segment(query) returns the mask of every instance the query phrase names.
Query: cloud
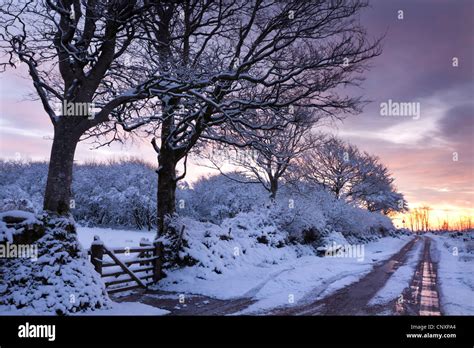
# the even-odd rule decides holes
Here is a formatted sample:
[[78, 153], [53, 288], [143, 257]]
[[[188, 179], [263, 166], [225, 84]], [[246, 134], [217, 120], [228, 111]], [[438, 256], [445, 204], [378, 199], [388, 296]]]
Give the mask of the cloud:
[[474, 138], [474, 104], [473, 102], [455, 106], [446, 111], [445, 115], [439, 122], [439, 133], [449, 140], [456, 143], [472, 143]]

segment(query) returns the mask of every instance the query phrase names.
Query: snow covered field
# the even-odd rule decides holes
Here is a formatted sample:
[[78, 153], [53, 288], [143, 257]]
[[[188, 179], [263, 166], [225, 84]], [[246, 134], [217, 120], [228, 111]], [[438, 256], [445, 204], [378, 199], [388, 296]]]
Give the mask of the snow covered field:
[[195, 271], [191, 268], [178, 270], [170, 274], [160, 287], [166, 290], [196, 293], [227, 300], [233, 297], [254, 297], [258, 302], [245, 309], [241, 314], [247, 314], [284, 305], [294, 305], [325, 296], [357, 280], [370, 271], [375, 262], [388, 258], [402, 247], [411, 237], [402, 238], [385, 238], [373, 243], [365, 245], [365, 255], [364, 260], [358, 262], [356, 258], [324, 258], [313, 255], [307, 255], [297, 258], [282, 259], [280, 264], [264, 263], [254, 265], [250, 264], [236, 273], [232, 272], [224, 276], [217, 275], [204, 279], [195, 279]]

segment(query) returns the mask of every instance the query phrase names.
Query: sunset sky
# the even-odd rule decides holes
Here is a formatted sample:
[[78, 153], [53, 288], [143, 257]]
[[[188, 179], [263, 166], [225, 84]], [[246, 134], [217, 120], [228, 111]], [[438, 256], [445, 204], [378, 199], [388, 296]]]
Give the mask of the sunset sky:
[[[468, 0], [399, 0], [395, 1], [371, 1], [371, 8], [363, 12], [362, 21], [371, 36], [376, 37], [386, 33], [382, 55], [373, 61], [371, 70], [365, 74], [365, 80], [357, 93], [372, 101], [360, 115], [350, 117], [334, 126], [331, 131], [366, 151], [379, 156], [395, 176], [398, 189], [404, 193], [411, 207], [427, 204], [434, 208], [431, 216], [454, 219], [459, 215], [474, 215], [473, 201], [474, 157], [474, 1]], [[49, 156], [53, 128], [39, 101], [31, 101], [28, 95], [34, 91], [23, 67], [0, 75], [0, 158], [21, 158], [45, 161]], [[156, 164], [156, 156], [149, 142], [138, 141], [134, 144], [118, 145], [91, 151], [87, 143], [80, 144], [75, 158], [80, 161], [91, 158], [104, 159], [108, 157], [138, 156]], [[421, 118], [403, 117], [385, 117], [380, 115], [380, 103], [390, 100], [400, 102], [420, 102]], [[203, 167], [190, 166], [190, 179], [207, 172]], [[459, 58], [459, 66], [453, 67], [453, 57]], [[399, 10], [403, 11], [403, 20], [398, 19]], [[458, 161], [452, 160], [456, 152]]]

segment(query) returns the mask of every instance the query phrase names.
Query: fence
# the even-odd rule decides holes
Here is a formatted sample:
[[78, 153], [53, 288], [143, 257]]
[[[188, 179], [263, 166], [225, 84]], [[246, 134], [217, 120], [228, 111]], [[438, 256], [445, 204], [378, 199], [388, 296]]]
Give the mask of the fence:
[[[140, 241], [140, 245], [136, 247], [109, 248], [105, 246], [98, 236], [95, 236], [89, 252], [90, 256], [90, 260], [96, 270], [104, 280], [108, 294], [111, 294], [141, 288], [146, 288], [150, 284], [159, 281], [162, 275], [163, 245], [161, 242], [152, 243], [147, 240]], [[118, 254], [123, 254], [126, 256], [119, 259]]]

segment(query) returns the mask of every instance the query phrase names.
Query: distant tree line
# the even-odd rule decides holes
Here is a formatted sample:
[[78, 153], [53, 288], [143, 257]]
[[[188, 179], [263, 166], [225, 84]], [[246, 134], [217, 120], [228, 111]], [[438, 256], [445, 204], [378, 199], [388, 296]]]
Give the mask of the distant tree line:
[[[227, 148], [226, 157], [220, 155], [226, 147], [215, 145], [200, 153], [200, 157], [206, 160], [203, 165], [210, 163], [212, 167], [217, 169], [224, 175], [234, 180], [250, 184], [255, 183], [260, 184], [269, 192], [271, 200], [276, 197], [280, 182], [287, 184], [296, 184], [301, 182], [321, 187], [330, 192], [338, 199], [342, 199], [373, 212], [380, 212], [384, 214], [407, 211], [407, 203], [402, 193], [398, 192], [394, 184], [394, 178], [387, 168], [377, 157], [361, 151], [354, 145], [346, 142], [334, 136], [311, 133], [311, 127], [315, 121], [308, 122], [308, 116], [300, 115], [294, 123], [282, 130], [275, 130], [268, 134], [268, 142], [266, 146], [254, 146], [244, 149], [233, 147]], [[230, 174], [225, 172], [223, 168], [227, 163], [236, 168]]]
[[433, 224], [434, 218], [429, 214], [433, 209], [429, 206], [425, 205], [417, 208], [410, 209], [409, 213], [404, 216], [403, 220], [406, 227], [413, 231], [421, 232], [436, 231], [472, 231], [473, 229], [472, 217], [468, 215], [460, 216], [456, 219], [450, 218], [448, 214], [444, 219], [438, 217], [436, 220], [437, 224]]

